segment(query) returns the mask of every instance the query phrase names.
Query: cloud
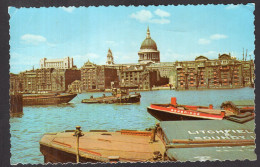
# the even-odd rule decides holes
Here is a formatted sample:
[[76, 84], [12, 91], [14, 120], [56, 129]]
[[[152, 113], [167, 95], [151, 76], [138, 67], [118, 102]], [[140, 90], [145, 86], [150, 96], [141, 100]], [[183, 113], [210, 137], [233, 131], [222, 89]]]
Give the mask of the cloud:
[[170, 15], [169, 13], [159, 9], [158, 8], [155, 12], [154, 10], [155, 16], [155, 18], [151, 11], [147, 10], [141, 10], [131, 14], [130, 17], [131, 18], [133, 18], [142, 23], [147, 23], [162, 24], [166, 24], [170, 23], [170, 20], [169, 19], [165, 19], [165, 17], [169, 17]]
[[209, 40], [204, 38], [200, 38], [198, 41], [199, 44], [204, 45], [210, 44], [212, 42]]
[[142, 10], [135, 13], [132, 13], [130, 16], [130, 17], [135, 19], [141, 22], [149, 22], [149, 21], [153, 16], [151, 12], [147, 10]]
[[228, 36], [223, 34], [213, 34], [212, 36], [211, 34], [209, 38], [200, 38], [198, 41], [199, 44], [201, 45], [205, 45], [210, 44], [212, 40], [217, 40], [224, 39], [228, 38]]
[[40, 43], [43, 43], [47, 41], [48, 40], [44, 37], [40, 35], [26, 34], [22, 36], [21, 35], [21, 40], [25, 42], [25, 43], [37, 45]]
[[228, 9], [234, 9], [239, 7], [241, 5], [237, 5], [231, 4], [229, 5], [224, 9], [230, 10]]
[[229, 36], [227, 36], [223, 34], [214, 34], [210, 36], [210, 39], [215, 40], [224, 39], [228, 37]]
[[160, 9], [156, 9], [158, 10], [154, 11], [155, 14], [161, 17], [169, 17], [170, 15], [171, 14], [167, 12]]
[[69, 13], [72, 13], [74, 11], [75, 7], [61, 7], [61, 9]]

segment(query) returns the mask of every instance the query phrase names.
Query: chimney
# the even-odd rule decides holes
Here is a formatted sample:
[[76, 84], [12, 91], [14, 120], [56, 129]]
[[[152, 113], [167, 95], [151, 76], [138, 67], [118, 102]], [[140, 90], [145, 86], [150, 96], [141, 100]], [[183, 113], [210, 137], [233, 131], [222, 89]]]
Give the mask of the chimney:
[[173, 105], [177, 105], [177, 101], [176, 97], [172, 97], [171, 100], [171, 104]]

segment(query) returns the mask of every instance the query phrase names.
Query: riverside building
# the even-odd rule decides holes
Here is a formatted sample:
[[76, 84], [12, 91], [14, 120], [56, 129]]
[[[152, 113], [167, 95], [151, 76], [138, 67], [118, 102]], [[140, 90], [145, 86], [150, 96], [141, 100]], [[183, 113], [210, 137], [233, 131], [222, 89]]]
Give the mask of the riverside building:
[[70, 69], [64, 69], [45, 68], [41, 69], [36, 69], [24, 71], [16, 75], [12, 74], [12, 76], [10, 79], [10, 83], [12, 83], [12, 88], [15, 88], [18, 93], [43, 93], [63, 91], [67, 91], [68, 89], [68, 85], [72, 83], [72, 82], [76, 80], [80, 80], [81, 75], [80, 74], [80, 70]]
[[185, 61], [175, 62], [175, 66], [172, 70], [170, 74], [170, 83], [178, 90], [196, 89], [225, 88], [239, 88], [249, 86], [254, 86], [254, 64], [253, 60], [247, 61], [240, 61], [233, 57], [229, 54], [219, 54], [218, 59], [211, 60], [204, 56], [200, 56], [196, 57], [195, 61]]
[[100, 90], [109, 89], [111, 88], [111, 84], [114, 84], [114, 86], [118, 86], [118, 80], [117, 69], [113, 67], [103, 66], [105, 65], [100, 66], [93, 63], [88, 60], [82, 67], [81, 70], [81, 90], [84, 91], [99, 89]]

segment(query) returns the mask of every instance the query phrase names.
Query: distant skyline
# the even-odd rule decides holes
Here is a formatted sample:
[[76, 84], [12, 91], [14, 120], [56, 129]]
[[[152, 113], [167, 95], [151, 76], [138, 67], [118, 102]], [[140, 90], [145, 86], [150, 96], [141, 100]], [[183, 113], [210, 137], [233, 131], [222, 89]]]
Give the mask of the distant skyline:
[[116, 64], [127, 63], [138, 63], [138, 52], [142, 43], [146, 36], [146, 32], [148, 25], [150, 30], [152, 39], [157, 43], [157, 47], [160, 52], [161, 62], [168, 62], [194, 60], [196, 56], [203, 55], [211, 59], [218, 59], [218, 54], [229, 53], [241, 60], [242, 59], [243, 48], [248, 50], [248, 55], [252, 55], [252, 59], [254, 59], [255, 40], [254, 29], [254, 4], [248, 4], [246, 5], [193, 5], [163, 6], [115, 7], [111, 6], [107, 7], [81, 7], [77, 8], [73, 7], [45, 8], [9, 8], [10, 20], [10, 72], [17, 73], [34, 68], [39, 68], [40, 59], [44, 58], [51, 59], [70, 57], [74, 58], [74, 63], [79, 69], [88, 59], [93, 63], [101, 65], [106, 63], [108, 49], [111, 49]]

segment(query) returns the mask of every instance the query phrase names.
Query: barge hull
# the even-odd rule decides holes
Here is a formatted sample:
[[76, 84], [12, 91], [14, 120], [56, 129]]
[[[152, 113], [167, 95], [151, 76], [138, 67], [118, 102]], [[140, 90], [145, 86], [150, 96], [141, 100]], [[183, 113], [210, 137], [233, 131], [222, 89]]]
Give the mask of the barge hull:
[[210, 120], [206, 118], [196, 117], [190, 117], [188, 116], [175, 114], [162, 111], [160, 111], [153, 109], [149, 107], [148, 106], [147, 110], [150, 114], [160, 121], [171, 121], [186, 120]]
[[132, 95], [130, 96], [125, 96], [121, 98], [110, 96], [112, 97], [98, 98], [90, 99], [86, 99], [82, 100], [82, 103], [87, 103], [91, 104], [96, 103], [105, 103], [109, 104], [116, 103], [136, 103], [140, 102], [140, 100], [141, 96], [139, 95]]
[[[49, 163], [47, 162], [54, 163], [66, 163], [70, 162], [72, 163], [76, 163], [76, 155], [71, 153], [70, 153], [60, 150], [51, 147], [43, 146], [45, 145], [40, 145], [40, 149], [41, 153], [44, 155], [44, 163]], [[85, 158], [80, 156], [79, 159], [80, 162], [83, 163], [90, 162], [95, 163], [99, 162], [92, 159]]]
[[64, 103], [68, 103], [70, 101], [76, 96], [78, 95], [76, 94], [71, 94], [69, 95], [62, 95], [47, 97], [49, 96], [37, 97], [24, 97], [23, 100], [23, 105], [52, 105]]

